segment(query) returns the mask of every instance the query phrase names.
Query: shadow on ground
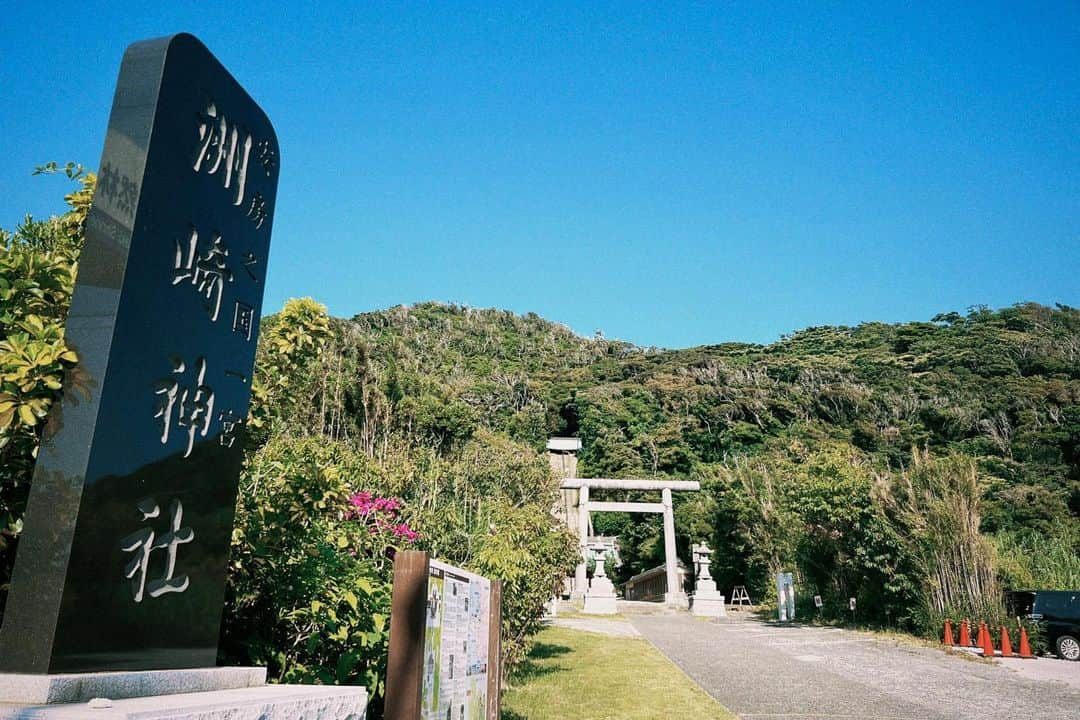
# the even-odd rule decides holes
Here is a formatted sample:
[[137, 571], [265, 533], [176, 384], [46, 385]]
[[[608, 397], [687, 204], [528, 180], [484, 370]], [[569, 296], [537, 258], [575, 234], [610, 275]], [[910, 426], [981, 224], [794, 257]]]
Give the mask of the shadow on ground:
[[[565, 671], [565, 667], [559, 664], [541, 665], [535, 661], [549, 659], [561, 656], [571, 652], [571, 648], [564, 645], [545, 643], [537, 643], [526, 658], [515, 668], [510, 677], [511, 685], [523, 684], [533, 679]], [[504, 720], [515, 720], [516, 716], [503, 713]]]

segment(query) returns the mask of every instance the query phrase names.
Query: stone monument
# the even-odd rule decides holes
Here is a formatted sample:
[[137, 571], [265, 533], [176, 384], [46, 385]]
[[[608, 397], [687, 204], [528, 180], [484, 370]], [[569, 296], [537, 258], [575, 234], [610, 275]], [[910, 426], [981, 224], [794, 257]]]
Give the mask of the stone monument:
[[693, 559], [695, 567], [695, 590], [690, 600], [690, 610], [693, 615], [708, 617], [726, 617], [725, 597], [717, 591], [716, 584], [712, 578], [709, 570], [712, 551], [706, 544], [692, 546]]
[[616, 614], [616, 594], [611, 580], [606, 576], [605, 567], [606, 558], [602, 552], [595, 557], [595, 571], [588, 590], [585, 595], [583, 612], [589, 614]]
[[215, 668], [226, 572], [278, 178], [279, 152], [274, 130], [264, 113], [202, 43], [189, 34], [131, 44], [123, 57], [65, 334], [80, 359], [48, 419], [38, 459], [0, 636], [0, 717], [82, 717], [77, 707], [25, 708], [25, 704], [76, 703], [101, 695], [114, 707], [90, 717], [247, 716], [236, 708], [261, 707], [259, 718], [346, 716], [311, 712], [310, 701], [362, 718], [367, 696], [363, 688], [326, 689], [263, 687], [264, 668]]

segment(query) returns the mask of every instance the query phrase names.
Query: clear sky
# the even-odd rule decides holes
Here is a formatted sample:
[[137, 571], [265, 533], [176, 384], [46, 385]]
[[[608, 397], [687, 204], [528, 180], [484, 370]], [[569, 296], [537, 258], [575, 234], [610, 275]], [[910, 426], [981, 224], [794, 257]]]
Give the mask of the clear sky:
[[535, 312], [580, 331], [670, 348], [733, 340], [766, 342], [804, 326], [918, 319], [980, 303], [999, 307], [1024, 300], [1080, 305], [1080, 4], [1069, 3], [781, 3], [672, 3], [445, 3], [434, 6], [261, 2], [138, 4], [17, 2], [0, 13], [0, 226], [10, 228], [28, 211], [42, 217], [62, 209], [63, 181], [29, 177], [32, 167], [49, 160], [98, 164], [121, 54], [131, 41], [188, 30], [201, 38], [264, 108], [278, 130], [282, 162], [265, 309], [274, 312], [288, 296], [313, 295], [339, 316], [428, 299]]

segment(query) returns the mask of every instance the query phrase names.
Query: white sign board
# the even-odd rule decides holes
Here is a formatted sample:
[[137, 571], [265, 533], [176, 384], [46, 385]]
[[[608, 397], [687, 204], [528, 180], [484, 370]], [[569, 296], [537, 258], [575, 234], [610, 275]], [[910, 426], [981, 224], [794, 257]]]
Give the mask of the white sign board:
[[423, 720], [484, 720], [486, 711], [489, 646], [489, 620], [491, 584], [488, 579], [432, 559], [429, 572], [422, 685], [421, 716]]

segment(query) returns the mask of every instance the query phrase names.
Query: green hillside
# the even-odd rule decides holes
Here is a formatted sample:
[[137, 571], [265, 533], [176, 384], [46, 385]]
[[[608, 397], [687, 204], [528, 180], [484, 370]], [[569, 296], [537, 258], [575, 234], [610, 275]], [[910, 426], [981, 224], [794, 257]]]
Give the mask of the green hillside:
[[[1043, 547], [1069, 568], [1057, 582], [1076, 582], [1077, 518], [1080, 511], [1080, 310], [1027, 303], [994, 311], [981, 307], [910, 323], [808, 328], [767, 346], [732, 343], [665, 351], [579, 335], [536, 316], [429, 303], [362, 314], [340, 324], [342, 338], [367, 357], [369, 380], [386, 400], [385, 420], [411, 443], [449, 448], [483, 427], [540, 449], [548, 435], [574, 435], [582, 438], [581, 473], [596, 476], [680, 476], [704, 480], [705, 493], [678, 497], [680, 549], [686, 558], [690, 542], [706, 539], [719, 546], [717, 574], [723, 585], [747, 583], [765, 593], [772, 565], [800, 564], [824, 545], [822, 525], [850, 523], [865, 530], [870, 518], [890, 517], [889, 533], [905, 532], [896, 499], [881, 492], [916, 472], [913, 452], [956, 464], [958, 478], [969, 465], [976, 484], [976, 524], [996, 542], [988, 557], [1005, 585], [1055, 582], [1052, 571], [1028, 567]], [[814, 590], [840, 598], [877, 571], [893, 576], [918, 574], [904, 549], [877, 549], [876, 559], [863, 558], [871, 541], [849, 531], [846, 539], [818, 569]], [[626, 563], [619, 571], [621, 579], [662, 561], [662, 546], [656, 518], [614, 515], [593, 518], [599, 531], [622, 535]], [[852, 487], [828, 487], [828, 519], [807, 525], [807, 507], [818, 507], [822, 499], [799, 497], [800, 488], [814, 487], [816, 474], [850, 480]], [[914, 602], [918, 583], [907, 578], [893, 589], [897, 618]], [[863, 519], [839, 512], [865, 505], [877, 508]], [[367, 418], [362, 411], [353, 416], [360, 434]]]
[[551, 434], [577, 435], [583, 439], [582, 470], [596, 476], [644, 474], [692, 475], [708, 464], [759, 451], [782, 439], [845, 441], [894, 468], [908, 462], [913, 447], [956, 451], [977, 459], [991, 486], [989, 497], [1000, 505], [987, 519], [989, 529], [1075, 516], [1080, 506], [1080, 310], [1027, 304], [995, 311], [982, 308], [940, 315], [929, 322], [808, 328], [767, 346], [734, 343], [666, 351], [574, 335], [566, 327], [529, 315], [427, 303], [359, 315], [344, 324], [351, 342], [366, 349], [387, 394], [395, 403], [394, 421], [418, 438], [443, 442], [483, 426], [539, 446]]

